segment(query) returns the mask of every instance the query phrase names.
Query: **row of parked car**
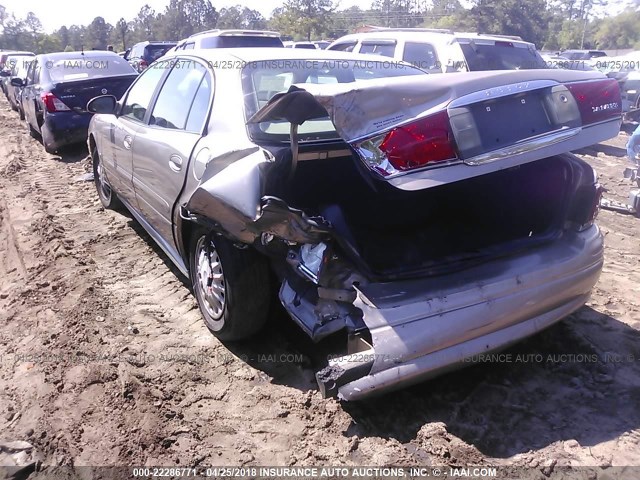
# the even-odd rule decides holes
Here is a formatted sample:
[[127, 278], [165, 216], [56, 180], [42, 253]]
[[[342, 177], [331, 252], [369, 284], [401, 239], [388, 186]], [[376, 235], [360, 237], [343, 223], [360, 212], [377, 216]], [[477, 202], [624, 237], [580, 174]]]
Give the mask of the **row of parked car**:
[[619, 84], [601, 73], [547, 68], [534, 46], [517, 38], [424, 30], [375, 32], [340, 38], [327, 49], [267, 48], [207, 48], [216, 37], [223, 43], [248, 42], [240, 33], [208, 32], [179, 43], [138, 73], [125, 59], [111, 52], [60, 53], [34, 56], [24, 77], [12, 76], [9, 85], [22, 89], [21, 104], [30, 133], [41, 136], [47, 151], [55, 151], [66, 141], [87, 141], [98, 197], [106, 209], [127, 208], [190, 282], [207, 327], [220, 339], [237, 341], [270, 327], [268, 314], [274, 291], [291, 318], [315, 343], [331, 339], [332, 356], [316, 375], [322, 394], [354, 400], [417, 382], [522, 339], [562, 319], [585, 303], [600, 273], [603, 260], [603, 238], [595, 223], [601, 191], [592, 167], [568, 152], [616, 136], [621, 122]]

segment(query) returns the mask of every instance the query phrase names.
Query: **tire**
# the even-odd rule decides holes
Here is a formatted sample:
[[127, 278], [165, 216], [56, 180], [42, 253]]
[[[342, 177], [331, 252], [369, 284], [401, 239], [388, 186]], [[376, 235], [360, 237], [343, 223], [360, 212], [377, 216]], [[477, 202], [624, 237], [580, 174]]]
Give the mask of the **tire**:
[[122, 209], [123, 205], [109, 184], [103, 173], [100, 157], [95, 145], [91, 152], [92, 162], [94, 181], [99, 198], [102, 204], [105, 209], [118, 210]]
[[267, 319], [271, 294], [269, 284], [270, 277], [267, 260], [257, 252], [251, 249], [238, 249], [227, 239], [197, 230], [192, 237], [189, 252], [189, 264], [190, 278], [197, 301], [207, 326], [216, 337], [224, 341], [235, 341], [244, 339], [260, 331]]
[[32, 126], [26, 118], [25, 119], [25, 120], [29, 134], [32, 138], [37, 139], [39, 139], [39, 135], [38, 133]]
[[42, 127], [41, 128], [41, 137], [43, 146], [46, 152], [50, 154], [54, 154], [57, 152], [57, 148], [55, 148], [51, 147], [51, 141], [50, 134], [46, 133], [49, 132]]

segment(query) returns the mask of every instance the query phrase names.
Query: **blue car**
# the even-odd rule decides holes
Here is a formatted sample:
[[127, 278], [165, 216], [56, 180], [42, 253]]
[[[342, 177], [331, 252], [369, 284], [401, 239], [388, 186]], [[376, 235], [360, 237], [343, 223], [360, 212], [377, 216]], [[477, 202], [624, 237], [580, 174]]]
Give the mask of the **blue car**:
[[45, 149], [49, 153], [56, 153], [61, 147], [86, 141], [88, 128], [92, 115], [86, 109], [87, 102], [95, 96], [109, 94], [120, 98], [138, 75], [128, 62], [113, 52], [103, 51], [89, 51], [87, 52], [68, 52], [37, 55], [29, 68], [25, 80], [18, 78], [11, 79], [11, 85], [18, 87], [23, 87], [22, 104], [26, 123], [30, 134], [36, 138], [41, 138]]

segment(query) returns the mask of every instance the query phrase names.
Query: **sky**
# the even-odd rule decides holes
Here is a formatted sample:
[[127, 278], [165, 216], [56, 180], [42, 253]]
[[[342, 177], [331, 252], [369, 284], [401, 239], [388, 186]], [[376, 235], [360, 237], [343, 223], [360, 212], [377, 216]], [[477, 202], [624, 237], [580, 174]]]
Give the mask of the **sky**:
[[[96, 16], [102, 16], [108, 23], [115, 24], [121, 17], [130, 20], [134, 18], [142, 6], [148, 4], [157, 12], [163, 12], [170, 0], [88, 0], [83, 1], [73, 0], [0, 0], [0, 4], [6, 7], [8, 14], [13, 13], [18, 17], [24, 18], [29, 11], [33, 11], [42, 23], [45, 32], [51, 33], [62, 25], [88, 25]], [[257, 10], [266, 17], [270, 17], [272, 10], [283, 4], [282, 0], [212, 0], [213, 5], [218, 11], [222, 8], [240, 4], [249, 8]], [[354, 5], [359, 5], [363, 8], [369, 8], [372, 0], [340, 0], [339, 8], [347, 8]]]

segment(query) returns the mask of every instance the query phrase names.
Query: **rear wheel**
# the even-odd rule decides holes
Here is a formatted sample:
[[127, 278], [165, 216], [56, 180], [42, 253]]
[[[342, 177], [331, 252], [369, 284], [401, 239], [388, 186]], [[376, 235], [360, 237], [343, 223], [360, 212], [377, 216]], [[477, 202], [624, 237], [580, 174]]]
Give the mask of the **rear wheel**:
[[229, 341], [241, 340], [254, 334], [260, 330], [267, 320], [270, 297], [268, 264], [265, 258], [252, 249], [238, 249], [225, 238], [199, 231], [193, 235], [190, 248], [190, 276], [194, 292], [206, 324], [216, 337]]
[[100, 157], [96, 147], [94, 147], [91, 152], [94, 180], [99, 198], [104, 208], [108, 209], [117, 210], [122, 208], [122, 204], [117, 195], [112, 189], [107, 180], [105, 175]]

